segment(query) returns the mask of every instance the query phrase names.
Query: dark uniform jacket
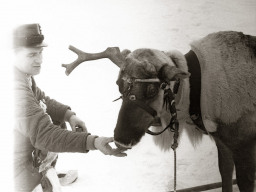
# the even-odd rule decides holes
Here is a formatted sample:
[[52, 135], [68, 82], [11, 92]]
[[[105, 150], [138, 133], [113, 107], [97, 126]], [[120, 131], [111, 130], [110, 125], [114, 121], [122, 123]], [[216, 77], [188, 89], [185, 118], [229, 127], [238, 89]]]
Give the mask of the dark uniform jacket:
[[[52, 121], [56, 122], [60, 124], [64, 122], [64, 117], [66, 112], [70, 107], [62, 104], [53, 99], [50, 98], [43, 93], [36, 85], [32, 76], [32, 88], [28, 76], [15, 68], [14, 84], [15, 114], [14, 141], [14, 169], [15, 185], [16, 191], [32, 191], [36, 185], [38, 185], [42, 176], [36, 171], [34, 169], [32, 165], [32, 151], [36, 148], [44, 151], [59, 152], [88, 152], [86, 145], [86, 141], [89, 134], [85, 133], [72, 132], [61, 128], [61, 127], [53, 124]], [[44, 101], [47, 107], [46, 113], [40, 106], [40, 101]]]

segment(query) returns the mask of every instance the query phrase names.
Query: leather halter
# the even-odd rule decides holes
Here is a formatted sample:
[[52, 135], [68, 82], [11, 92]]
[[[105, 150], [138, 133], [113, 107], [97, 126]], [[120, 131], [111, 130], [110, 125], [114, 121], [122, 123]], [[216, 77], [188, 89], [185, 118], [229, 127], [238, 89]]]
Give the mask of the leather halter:
[[178, 124], [176, 111], [175, 104], [175, 95], [177, 94], [180, 83], [179, 79], [175, 82], [173, 91], [169, 88], [167, 88], [168, 83], [164, 82], [162, 82], [157, 78], [153, 78], [155, 79], [122, 79], [126, 81], [130, 84], [126, 93], [126, 96], [122, 96], [114, 101], [115, 101], [121, 98], [127, 102], [131, 102], [133, 103], [150, 114], [154, 119], [154, 123], [159, 121], [160, 119], [157, 115], [157, 114], [156, 110], [151, 107], [141, 100], [137, 99], [136, 95], [130, 94], [131, 89], [133, 86], [133, 84], [138, 82], [143, 83], [161, 83], [160, 86], [161, 89], [164, 90], [164, 106], [165, 104], [167, 109], [168, 107], [172, 117], [170, 123], [167, 125], [165, 129], [159, 132], [153, 132], [149, 130], [145, 131], [149, 134], [154, 135], [158, 135], [162, 133], [169, 128], [170, 128], [172, 132], [174, 131], [177, 124]]

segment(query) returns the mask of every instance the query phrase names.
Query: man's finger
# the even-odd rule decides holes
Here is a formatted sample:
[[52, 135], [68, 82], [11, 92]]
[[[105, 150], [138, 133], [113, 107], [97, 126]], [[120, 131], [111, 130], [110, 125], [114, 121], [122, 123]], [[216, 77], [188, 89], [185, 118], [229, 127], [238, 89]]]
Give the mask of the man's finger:
[[117, 149], [115, 150], [113, 155], [115, 156], [122, 157], [127, 156], [126, 152], [125, 154], [123, 150], [119, 150]]
[[128, 154], [124, 153], [125, 150], [117, 148], [112, 150], [112, 155], [120, 157], [128, 156], [126, 155]]
[[79, 127], [76, 127], [75, 130], [77, 132], [83, 132], [84, 131], [83, 128]]
[[118, 154], [113, 154], [113, 156], [122, 157], [124, 157], [128, 155], [125, 153], [116, 153]]
[[84, 133], [85, 131], [87, 134], [87, 130], [86, 126], [82, 125], [84, 126], [79, 125], [79, 129], [80, 127]]
[[107, 137], [106, 139], [106, 143], [109, 143], [114, 141], [114, 138], [112, 137]]

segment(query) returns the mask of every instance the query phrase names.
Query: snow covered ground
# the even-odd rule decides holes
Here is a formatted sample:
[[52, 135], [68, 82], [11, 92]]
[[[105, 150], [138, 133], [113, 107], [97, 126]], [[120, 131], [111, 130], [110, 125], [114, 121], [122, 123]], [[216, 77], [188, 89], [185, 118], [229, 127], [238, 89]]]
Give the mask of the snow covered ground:
[[[118, 68], [108, 60], [101, 60], [85, 63], [78, 67], [67, 77], [61, 67], [61, 63], [69, 63], [76, 59], [76, 55], [67, 49], [70, 44], [88, 52], [99, 52], [110, 46], [119, 46], [121, 50], [126, 49], [132, 50], [143, 47], [160, 49], [164, 51], [173, 49], [177, 49], [184, 53], [188, 51], [190, 42], [209, 33], [224, 30], [236, 30], [249, 34], [256, 35], [256, 0], [250, 0], [163, 0], [92, 0], [64, 0], [60, 1], [54, 0], [27, 0], [17, 1], [3, 1], [1, 7], [1, 24], [6, 35], [11, 27], [17, 24], [37, 22], [41, 24], [45, 39], [49, 46], [44, 50], [44, 62], [42, 72], [36, 79], [40, 88], [53, 98], [70, 105], [80, 118], [84, 120], [90, 132], [100, 136], [112, 136], [121, 102], [111, 102], [120, 96], [115, 82], [118, 74]], [[103, 191], [120, 192], [139, 192], [144, 191], [151, 192], [168, 191], [173, 190], [173, 151], [164, 152], [158, 149], [153, 143], [152, 136], [146, 135], [138, 145], [128, 152], [128, 156], [123, 158], [105, 156], [97, 151], [92, 151], [87, 154], [74, 154], [68, 153], [60, 154], [57, 167], [58, 171], [74, 169], [79, 170], [79, 177], [76, 183], [62, 188], [64, 192], [88, 191], [93, 192]], [[201, 144], [194, 149], [187, 139], [186, 134], [182, 134], [177, 154], [178, 161], [177, 176], [178, 189], [216, 182], [220, 181], [215, 144], [205, 135]], [[11, 177], [4, 177], [3, 181], [9, 185]], [[3, 73], [2, 77], [8, 79], [9, 75]], [[2, 106], [8, 109], [9, 104], [6, 103]], [[4, 137], [2, 141], [7, 142], [8, 137]], [[3, 53], [10, 54], [5, 48]], [[6, 63], [12, 59], [7, 57]], [[8, 38], [3, 41], [8, 43]]]

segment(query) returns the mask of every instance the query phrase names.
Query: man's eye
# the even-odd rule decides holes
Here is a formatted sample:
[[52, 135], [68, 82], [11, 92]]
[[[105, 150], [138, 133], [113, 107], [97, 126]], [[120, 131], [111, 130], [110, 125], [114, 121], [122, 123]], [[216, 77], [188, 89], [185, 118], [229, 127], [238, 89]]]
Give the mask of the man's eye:
[[28, 57], [31, 58], [35, 56], [35, 54], [29, 54]]

